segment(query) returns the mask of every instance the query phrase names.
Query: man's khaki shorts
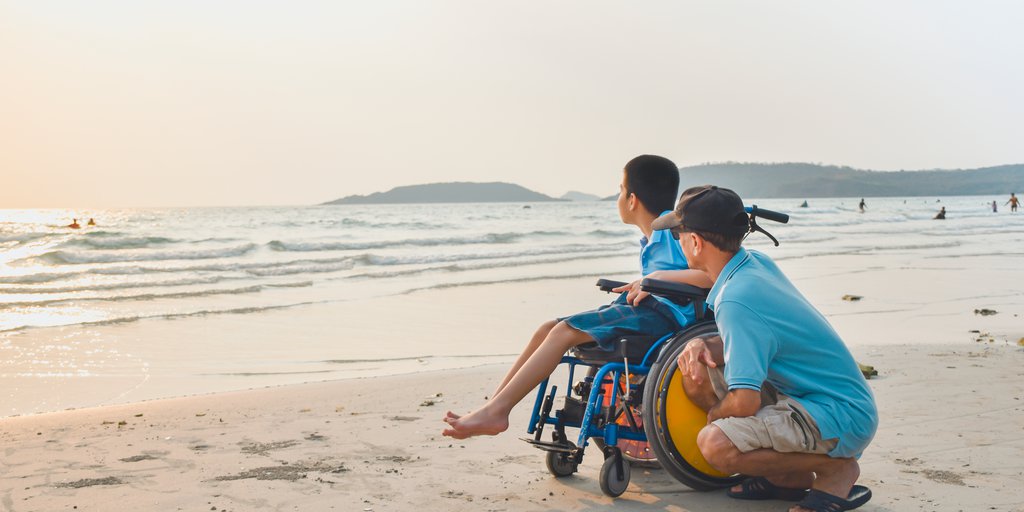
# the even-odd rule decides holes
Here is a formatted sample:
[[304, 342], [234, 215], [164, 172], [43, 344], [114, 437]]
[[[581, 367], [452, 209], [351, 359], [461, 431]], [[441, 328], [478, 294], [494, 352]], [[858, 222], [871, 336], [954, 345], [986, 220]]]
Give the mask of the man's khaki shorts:
[[[806, 410], [792, 398], [776, 392], [766, 381], [762, 389], [762, 407], [753, 417], [730, 417], [716, 420], [712, 424], [720, 428], [735, 446], [743, 453], [758, 449], [765, 448], [781, 452], [790, 452], [826, 454], [836, 447], [838, 439], [823, 440], [817, 424]], [[709, 368], [712, 386], [720, 399], [728, 392], [722, 368]]]

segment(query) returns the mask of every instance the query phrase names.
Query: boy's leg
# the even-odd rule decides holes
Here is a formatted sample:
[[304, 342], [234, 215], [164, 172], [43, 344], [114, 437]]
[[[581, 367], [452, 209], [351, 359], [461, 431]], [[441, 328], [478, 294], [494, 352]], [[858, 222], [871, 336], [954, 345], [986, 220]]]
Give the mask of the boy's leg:
[[541, 382], [550, 375], [557, 366], [565, 352], [572, 347], [592, 340], [591, 336], [575, 329], [563, 322], [558, 322], [502, 389], [479, 409], [460, 417], [449, 411], [444, 421], [449, 424], [449, 428], [443, 431], [443, 435], [460, 439], [478, 435], [495, 435], [506, 430], [508, 426], [508, 417], [513, 407]]
[[541, 344], [558, 322], [557, 320], [550, 320], [540, 325], [525, 348], [509, 370], [504, 378], [497, 388], [491, 396], [492, 397], [496, 396], [503, 389]]

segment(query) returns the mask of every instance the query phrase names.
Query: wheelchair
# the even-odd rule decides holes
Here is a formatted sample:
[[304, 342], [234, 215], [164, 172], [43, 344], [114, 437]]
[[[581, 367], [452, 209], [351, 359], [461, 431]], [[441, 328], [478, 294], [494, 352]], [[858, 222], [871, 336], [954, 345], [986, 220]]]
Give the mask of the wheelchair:
[[[602, 493], [614, 498], [621, 495], [629, 485], [632, 464], [658, 464], [678, 481], [696, 490], [705, 491], [731, 486], [739, 482], [743, 476], [723, 473], [710, 466], [696, 445], [697, 434], [706, 426], [707, 414], [690, 400], [683, 389], [682, 376], [676, 361], [688, 343], [696, 339], [712, 339], [719, 336], [712, 312], [706, 309], [707, 289], [647, 278], [640, 283], [643, 290], [693, 308], [695, 321], [680, 331], [657, 338], [649, 336], [622, 336], [611, 350], [603, 350], [594, 343], [580, 345], [571, 349], [559, 364], [568, 366], [568, 382], [562, 395], [546, 378], [538, 387], [527, 433], [534, 436], [522, 439], [546, 452], [546, 469], [556, 477], [567, 477], [577, 472], [591, 439], [605, 457], [598, 476]], [[788, 215], [754, 207], [746, 207], [751, 232], [763, 232], [778, 246], [778, 240], [755, 224], [757, 216], [783, 223], [788, 222]], [[600, 289], [607, 292], [626, 283], [601, 279], [596, 283]], [[575, 442], [568, 435], [566, 428], [579, 429]], [[552, 440], [543, 440], [543, 432], [549, 426]], [[561, 400], [561, 408], [554, 411], [556, 400]]]

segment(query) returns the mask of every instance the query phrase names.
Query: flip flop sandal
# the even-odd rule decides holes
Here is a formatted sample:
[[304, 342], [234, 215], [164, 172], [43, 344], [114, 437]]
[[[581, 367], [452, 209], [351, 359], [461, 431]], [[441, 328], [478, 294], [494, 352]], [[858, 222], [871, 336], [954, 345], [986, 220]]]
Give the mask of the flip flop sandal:
[[871, 490], [864, 486], [858, 485], [854, 485], [846, 499], [827, 493], [817, 490], [811, 489], [806, 498], [799, 502], [797, 506], [817, 512], [841, 512], [855, 509], [868, 502], [872, 496]]
[[770, 500], [799, 501], [805, 498], [808, 494], [808, 490], [804, 489], [787, 488], [778, 486], [772, 483], [764, 477], [754, 477], [745, 479], [741, 483], [741, 491], [735, 491], [729, 490], [727, 494], [731, 498], [747, 500]]

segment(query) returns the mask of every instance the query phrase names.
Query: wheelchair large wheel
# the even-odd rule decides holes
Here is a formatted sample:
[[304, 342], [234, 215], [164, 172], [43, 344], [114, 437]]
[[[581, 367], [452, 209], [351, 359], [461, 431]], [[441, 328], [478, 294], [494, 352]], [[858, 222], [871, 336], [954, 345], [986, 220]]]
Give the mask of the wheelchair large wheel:
[[668, 342], [651, 368], [644, 390], [644, 427], [648, 441], [662, 467], [679, 481], [696, 490], [710, 490], [733, 485], [741, 480], [741, 476], [725, 474], [710, 466], [698, 449], [696, 441], [698, 433], [707, 423], [707, 414], [689, 400], [683, 388], [682, 377], [677, 364], [677, 359], [687, 343], [693, 339], [718, 337], [718, 329], [714, 323], [708, 322], [690, 327]]

